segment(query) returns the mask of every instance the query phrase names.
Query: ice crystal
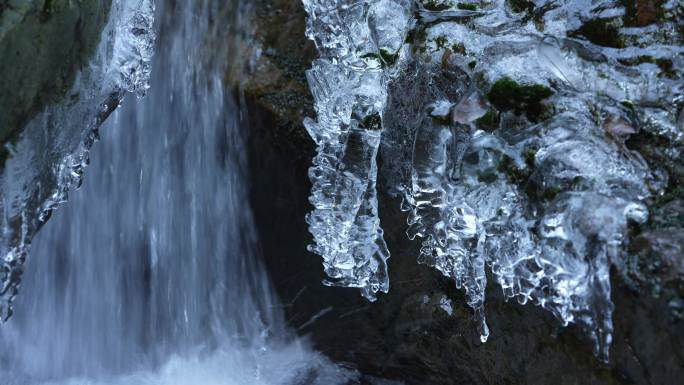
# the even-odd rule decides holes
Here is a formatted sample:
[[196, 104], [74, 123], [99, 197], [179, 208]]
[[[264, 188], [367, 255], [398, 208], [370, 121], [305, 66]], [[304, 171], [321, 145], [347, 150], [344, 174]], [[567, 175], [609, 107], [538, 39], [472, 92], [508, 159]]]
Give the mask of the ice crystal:
[[376, 186], [377, 168], [376, 160], [382, 133], [382, 116], [387, 102], [386, 83], [392, 75], [391, 68], [398, 57], [408, 28], [409, 16], [407, 2], [398, 1], [306, 0], [303, 4], [310, 16], [306, 32], [315, 42], [322, 55], [307, 74], [314, 98], [318, 121], [307, 119], [304, 124], [317, 146], [317, 153], [309, 173], [313, 184], [311, 201], [315, 208], [306, 218], [316, 243], [310, 249], [323, 256], [325, 269], [329, 279], [326, 284], [360, 288], [367, 299], [374, 300], [378, 291], [387, 292], [389, 288], [386, 261], [389, 255], [379, 223]]
[[[483, 342], [488, 336], [484, 307], [487, 267], [507, 298], [534, 303], [552, 312], [563, 324], [577, 323], [586, 329], [600, 358], [607, 359], [612, 334], [610, 268], [622, 269], [628, 222], [643, 223], [649, 218], [644, 199], [663, 190], [668, 177], [651, 169], [637, 152], [627, 149], [626, 140], [641, 129], [681, 143], [684, 123], [681, 74], [683, 48], [677, 44], [683, 10], [674, 2], [662, 2], [659, 15], [632, 15], [620, 1], [536, 1], [523, 4], [502, 0], [468, 3], [467, 7], [439, 1], [304, 1], [309, 17], [308, 35], [315, 41], [322, 57], [308, 74], [319, 120], [305, 122], [319, 149], [310, 173], [314, 184], [311, 200], [316, 208], [308, 218], [316, 244], [312, 249], [324, 258], [326, 271], [339, 285], [368, 288], [369, 280], [381, 278], [383, 292], [387, 290], [386, 250], [377, 218], [375, 157], [378, 142], [390, 193], [402, 198], [402, 209], [408, 212], [408, 237], [423, 239], [419, 261], [434, 267], [465, 290], [467, 302], [474, 310]], [[379, 115], [379, 127], [364, 127], [364, 118]], [[345, 155], [350, 147], [362, 155]], [[367, 233], [355, 231], [362, 222]], [[359, 222], [359, 213], [371, 213]]]
[[60, 104], [48, 106], [26, 125], [16, 143], [6, 145], [11, 157], [6, 161], [0, 179], [0, 255], [2, 259], [0, 270], [0, 318], [6, 320], [12, 313], [12, 302], [17, 293], [25, 260], [33, 236], [49, 218], [52, 211], [67, 199], [69, 191], [81, 185], [85, 168], [89, 162], [89, 149], [98, 136], [97, 130], [102, 122], [121, 102], [126, 92], [133, 92], [141, 96], [149, 87], [150, 64], [155, 36], [153, 29], [154, 0], [114, 0], [111, 6], [109, 20], [102, 33], [102, 37], [92, 62], [77, 75], [75, 83]]

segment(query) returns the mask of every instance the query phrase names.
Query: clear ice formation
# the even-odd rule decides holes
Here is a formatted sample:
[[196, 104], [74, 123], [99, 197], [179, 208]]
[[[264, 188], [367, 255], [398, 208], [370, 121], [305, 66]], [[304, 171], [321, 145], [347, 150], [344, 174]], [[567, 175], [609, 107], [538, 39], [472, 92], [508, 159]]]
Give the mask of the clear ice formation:
[[329, 278], [324, 284], [360, 288], [364, 297], [375, 301], [377, 291], [387, 292], [389, 288], [386, 261], [389, 257], [378, 215], [376, 181], [378, 168], [376, 160], [382, 133], [382, 117], [387, 101], [386, 84], [392, 75], [392, 62], [402, 47], [409, 24], [409, 1], [305, 0], [303, 5], [310, 16], [306, 34], [315, 41], [321, 55], [307, 74], [314, 98], [318, 121], [304, 120], [306, 128], [316, 143], [318, 151], [309, 174], [313, 183], [311, 202], [315, 208], [306, 218], [316, 242], [310, 249], [324, 257], [325, 270]]
[[488, 272], [506, 296], [523, 304], [531, 302], [552, 312], [563, 324], [576, 323], [588, 332], [598, 357], [607, 361], [612, 332], [610, 268], [624, 269], [627, 223], [644, 223], [649, 217], [644, 200], [663, 191], [668, 175], [652, 170], [638, 152], [627, 149], [624, 141], [642, 129], [680, 143], [684, 137], [683, 84], [678, 78], [684, 64], [681, 26], [684, 10], [680, 1], [663, 1], [661, 21], [631, 19], [623, 2], [607, 0], [508, 2], [503, 0], [454, 2], [442, 0], [406, 1], [304, 0], [309, 22], [307, 32], [321, 53], [308, 74], [318, 119], [304, 121], [318, 148], [310, 173], [313, 186], [311, 201], [315, 208], [307, 218], [315, 243], [310, 249], [322, 256], [330, 284], [361, 288], [364, 296], [373, 300], [377, 291], [388, 292], [387, 251], [378, 217], [376, 184], [378, 155], [383, 159], [382, 175], [388, 182], [389, 193], [402, 199], [402, 209], [408, 212], [408, 237], [423, 240], [418, 261], [434, 267], [465, 290], [467, 302], [473, 309], [483, 343], [489, 335], [484, 307]]
[[121, 102], [127, 91], [142, 96], [149, 87], [149, 79], [155, 36], [153, 29], [154, 0], [112, 0], [109, 19], [102, 33], [103, 37], [89, 65], [77, 74], [75, 82], [61, 104], [48, 106], [27, 124], [17, 142], [6, 145], [10, 156], [0, 174], [0, 318], [5, 321], [12, 315], [12, 302], [17, 294], [26, 257], [33, 236], [49, 218], [52, 211], [68, 199], [69, 191], [79, 187], [82, 183], [84, 171], [89, 162], [89, 149], [98, 137], [98, 128], [104, 120]]

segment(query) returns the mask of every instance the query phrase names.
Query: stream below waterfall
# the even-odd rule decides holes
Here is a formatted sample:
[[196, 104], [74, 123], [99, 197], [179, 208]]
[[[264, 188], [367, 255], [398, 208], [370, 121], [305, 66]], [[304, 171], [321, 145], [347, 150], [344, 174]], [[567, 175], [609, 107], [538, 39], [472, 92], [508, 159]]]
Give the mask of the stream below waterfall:
[[[69, 202], [57, 211], [34, 240], [12, 319], [0, 329], [0, 377], [2, 385], [57, 384], [166, 384], [170, 385], [345, 384], [359, 377], [358, 372], [332, 364], [289, 331], [260, 259], [258, 242], [248, 202], [244, 140], [245, 126], [240, 100], [223, 88], [222, 79], [226, 65], [203, 45], [213, 32], [208, 21], [217, 15], [210, 2], [177, 4], [157, 2], [158, 38], [149, 93], [143, 98], [129, 97], [101, 128], [102, 141], [94, 149], [83, 188], [71, 194]], [[239, 22], [242, 5], [234, 1], [232, 20]]]

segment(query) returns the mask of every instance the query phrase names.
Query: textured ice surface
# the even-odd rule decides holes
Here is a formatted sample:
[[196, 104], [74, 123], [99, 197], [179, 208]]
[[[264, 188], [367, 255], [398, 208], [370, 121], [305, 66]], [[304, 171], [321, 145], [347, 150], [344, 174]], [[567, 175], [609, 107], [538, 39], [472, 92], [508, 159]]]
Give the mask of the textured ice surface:
[[307, 119], [304, 124], [317, 146], [317, 153], [309, 173], [313, 184], [311, 201], [315, 208], [306, 218], [316, 242], [311, 249], [323, 257], [325, 270], [329, 277], [325, 284], [360, 288], [367, 299], [374, 300], [378, 291], [387, 292], [389, 288], [386, 261], [389, 255], [379, 223], [376, 191], [377, 165], [376, 161], [382, 133], [382, 116], [387, 102], [386, 85], [408, 29], [409, 9], [406, 1], [305, 0], [304, 5], [310, 16], [306, 33], [315, 41], [321, 55], [307, 75], [312, 88], [318, 120]]
[[[597, 355], [606, 360], [612, 335], [610, 268], [624, 269], [627, 223], [645, 223], [649, 214], [644, 199], [662, 192], [668, 176], [650, 169], [639, 153], [627, 149], [625, 141], [641, 130], [681, 142], [683, 134], [682, 93], [682, 2], [659, 2], [657, 13], [626, 7], [625, 2], [584, 0], [516, 2], [502, 0], [457, 2], [437, 0], [408, 2], [380, 1], [305, 1], [310, 25], [308, 32], [321, 53], [309, 75], [319, 120], [305, 122], [319, 149], [311, 173], [314, 184], [311, 200], [316, 208], [308, 218], [316, 243], [312, 249], [324, 258], [326, 271], [338, 285], [362, 287], [366, 296], [374, 278], [387, 291], [386, 251], [377, 217], [375, 186], [377, 141], [384, 166], [381, 173], [408, 213], [408, 237], [422, 239], [419, 262], [433, 266], [465, 290], [467, 302], [474, 310], [482, 341], [488, 336], [484, 305], [488, 274], [501, 286], [506, 297], [545, 307], [563, 322], [581, 324], [594, 342]], [[371, 113], [382, 117], [372, 132], [361, 124]], [[368, 233], [353, 230], [361, 222]], [[349, 157], [350, 145], [361, 155]], [[359, 213], [373, 213], [358, 222]], [[400, 16], [373, 17], [382, 13]]]
[[153, 26], [154, 0], [113, 0], [108, 23], [105, 27], [96, 53], [90, 64], [79, 73], [75, 82], [61, 104], [49, 106], [28, 123], [17, 142], [6, 146], [12, 157], [7, 160], [0, 176], [0, 286], [0, 318], [5, 320], [12, 314], [11, 303], [16, 296], [29, 246], [36, 231], [49, 219], [51, 212], [68, 198], [69, 191], [80, 186], [85, 168], [89, 162], [89, 149], [98, 136], [98, 128], [104, 119], [118, 106], [127, 91], [142, 95], [147, 90], [154, 39]]

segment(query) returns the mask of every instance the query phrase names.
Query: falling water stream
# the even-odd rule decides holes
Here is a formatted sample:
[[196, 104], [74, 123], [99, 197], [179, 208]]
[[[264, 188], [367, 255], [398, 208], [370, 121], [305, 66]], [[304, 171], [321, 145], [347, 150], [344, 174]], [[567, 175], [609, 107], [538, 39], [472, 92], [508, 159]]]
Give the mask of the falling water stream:
[[[96, 146], [83, 188], [71, 194], [69, 203], [57, 211], [34, 240], [13, 319], [0, 329], [0, 377], [2, 385], [55, 384], [144, 384], [194, 385], [346, 383], [358, 374], [333, 365], [288, 333], [268, 278], [259, 260], [258, 241], [248, 204], [243, 115], [239, 100], [223, 88], [226, 49], [207, 46], [207, 41], [224, 39], [242, 20], [244, 6], [236, 1], [220, 9], [207, 2], [157, 2], [158, 39], [150, 92], [142, 99], [129, 98], [101, 128], [102, 142]], [[234, 25], [210, 26], [220, 16]]]

